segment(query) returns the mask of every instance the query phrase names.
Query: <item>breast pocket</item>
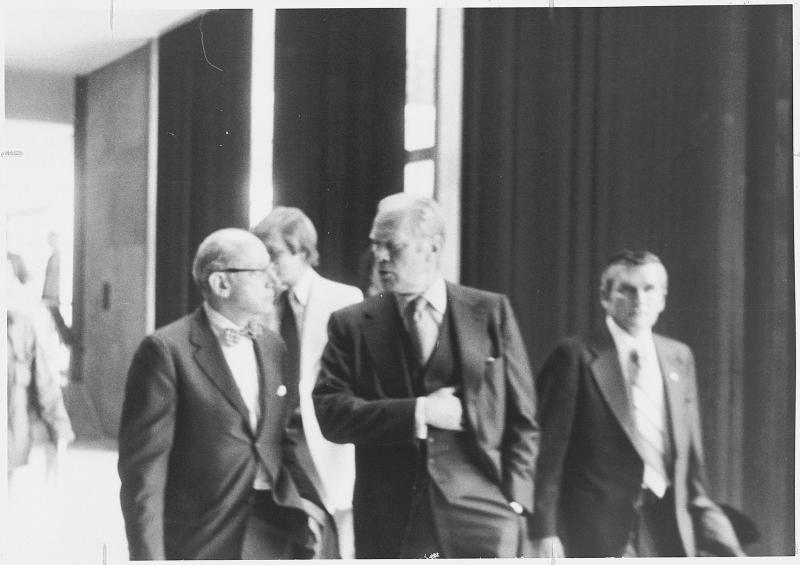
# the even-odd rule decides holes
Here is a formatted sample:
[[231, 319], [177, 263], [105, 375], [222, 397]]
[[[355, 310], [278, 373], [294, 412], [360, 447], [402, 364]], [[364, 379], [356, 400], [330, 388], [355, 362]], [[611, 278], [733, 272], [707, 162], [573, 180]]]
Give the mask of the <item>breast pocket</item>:
[[503, 424], [505, 417], [506, 390], [505, 383], [505, 360], [501, 357], [487, 357], [484, 362], [483, 374], [480, 383], [480, 387], [476, 390], [474, 399], [476, 420], [476, 433], [481, 443], [487, 446], [498, 446], [501, 441], [504, 429]]
[[484, 375], [483, 384], [484, 394], [488, 394], [494, 401], [495, 405], [505, 406], [505, 360], [501, 357], [488, 357], [484, 364]]

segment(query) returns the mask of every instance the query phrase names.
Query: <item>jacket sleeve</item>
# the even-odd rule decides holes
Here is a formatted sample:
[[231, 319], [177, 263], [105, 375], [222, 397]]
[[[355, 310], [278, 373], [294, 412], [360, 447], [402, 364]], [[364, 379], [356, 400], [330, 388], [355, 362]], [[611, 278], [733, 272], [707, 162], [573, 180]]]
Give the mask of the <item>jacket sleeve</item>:
[[120, 499], [129, 546], [130, 558], [134, 560], [165, 560], [163, 512], [164, 508], [164, 497], [170, 453], [172, 446], [176, 409], [176, 377], [171, 359], [164, 344], [151, 336], [144, 340], [135, 354], [128, 374], [119, 433], [119, 452], [118, 469], [121, 481]]
[[358, 393], [357, 381], [359, 377], [366, 378], [358, 373], [366, 369], [359, 361], [357, 353], [361, 337], [358, 331], [341, 319], [339, 311], [331, 315], [328, 327], [329, 340], [322, 354], [320, 372], [313, 394], [315, 410], [323, 436], [330, 441], [337, 443], [353, 443], [357, 445], [379, 445], [414, 441], [414, 415], [416, 398], [366, 398]]
[[320, 508], [325, 508], [321, 495], [323, 491], [320, 479], [310, 453], [303, 429], [300, 409], [297, 407], [293, 409], [284, 432], [282, 444], [283, 452], [283, 464], [294, 482], [300, 497], [313, 503]]
[[580, 357], [576, 347], [565, 341], [556, 346], [546, 360], [536, 379], [536, 387], [539, 401], [537, 415], [541, 428], [541, 444], [536, 470], [536, 494], [533, 518], [531, 522], [531, 537], [535, 539], [558, 535], [557, 520], [563, 469], [575, 417], [578, 375], [580, 370]]
[[504, 295], [501, 302], [500, 333], [502, 335], [506, 374], [506, 417], [502, 451], [504, 487], [509, 497], [523, 506], [528, 513], [533, 512], [534, 498], [534, 475], [540, 440], [538, 423], [535, 418], [536, 407], [534, 382], [526, 350], [515, 318], [508, 300]]
[[723, 511], [710, 497], [707, 492], [707, 481], [704, 458], [694, 360], [692, 352], [687, 347], [686, 352], [690, 388], [693, 400], [690, 404], [690, 420], [691, 440], [689, 465], [687, 479], [688, 483], [689, 509], [692, 516], [698, 553], [716, 556], [740, 556], [744, 554], [732, 525]]

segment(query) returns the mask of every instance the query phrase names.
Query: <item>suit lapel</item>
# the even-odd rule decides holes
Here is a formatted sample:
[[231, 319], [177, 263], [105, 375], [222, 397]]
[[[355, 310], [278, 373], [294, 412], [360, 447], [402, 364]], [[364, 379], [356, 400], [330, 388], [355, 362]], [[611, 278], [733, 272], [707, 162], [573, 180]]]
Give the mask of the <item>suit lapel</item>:
[[451, 335], [455, 336], [455, 341], [462, 375], [463, 397], [468, 419], [473, 425], [477, 425], [480, 414], [477, 403], [483, 384], [483, 369], [486, 359], [486, 351], [477, 345], [486, 343], [484, 334], [477, 334], [477, 328], [485, 328], [489, 325], [486, 320], [486, 309], [480, 307], [480, 303], [469, 299], [457, 286], [447, 282], [447, 307], [452, 320]]
[[311, 283], [308, 296], [307, 301], [303, 309], [302, 332], [300, 338], [301, 344], [306, 343], [310, 336], [310, 331], [319, 326], [313, 322], [317, 312], [318, 295], [321, 289], [319, 288], [320, 278], [315, 276]]
[[378, 299], [369, 303], [369, 307], [364, 313], [364, 335], [367, 346], [376, 366], [376, 371], [380, 379], [378, 385], [388, 397], [393, 398], [413, 397], [413, 390], [407, 363], [402, 348], [402, 336], [405, 329], [397, 311], [397, 304], [393, 293], [381, 293]]
[[670, 422], [671, 435], [676, 454], [684, 453], [689, 441], [689, 428], [685, 425], [688, 417], [686, 409], [686, 369], [677, 357], [674, 348], [660, 336], [654, 334], [654, 341], [665, 386], [665, 399], [667, 404]]
[[194, 359], [201, 370], [214, 385], [219, 389], [223, 396], [241, 415], [245, 421], [249, 421], [248, 411], [240, 392], [231, 373], [218, 342], [212, 331], [202, 306], [196, 310], [192, 320], [190, 334], [190, 342], [195, 346]]
[[592, 374], [597, 385], [611, 410], [633, 445], [637, 447], [637, 436], [631, 408], [631, 403], [624, 376], [618, 360], [617, 352], [612, 339], [607, 330], [601, 330], [590, 339], [591, 347], [596, 356], [591, 362]]
[[318, 368], [317, 363], [321, 354], [320, 343], [324, 343], [327, 337], [327, 324], [330, 311], [326, 311], [327, 305], [325, 291], [325, 282], [322, 277], [315, 273], [310, 289], [303, 316], [302, 333], [300, 340], [300, 381], [310, 380], [312, 382], [306, 385], [312, 388], [316, 381]]
[[279, 376], [283, 373], [277, 363], [277, 356], [268, 352], [263, 338], [254, 341], [255, 346], [254, 348], [256, 356], [259, 374], [259, 397], [260, 417], [257, 425], [256, 436], [260, 435], [267, 419], [270, 410], [273, 409], [272, 402], [280, 398], [279, 388], [286, 391], [285, 385], [283, 385]]

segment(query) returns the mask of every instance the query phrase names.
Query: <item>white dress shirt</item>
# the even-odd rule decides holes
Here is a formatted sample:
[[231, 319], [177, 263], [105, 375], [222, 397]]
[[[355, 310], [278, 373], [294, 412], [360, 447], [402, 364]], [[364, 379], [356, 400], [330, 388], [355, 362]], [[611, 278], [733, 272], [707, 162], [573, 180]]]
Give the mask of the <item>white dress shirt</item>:
[[[407, 317], [405, 313], [409, 303], [421, 295], [426, 299], [427, 303], [426, 313], [434, 320], [437, 326], [441, 327], [447, 307], [447, 293], [445, 280], [440, 274], [426, 290], [418, 294], [401, 295], [397, 294], [397, 302], [401, 317], [407, 330], [412, 331], [408, 326]], [[417, 398], [415, 409], [415, 436], [420, 439], [427, 439], [427, 425], [425, 421], [425, 396]]]
[[[651, 331], [645, 331], [638, 337], [633, 336], [621, 328], [611, 316], [606, 316], [606, 324], [610, 332], [616, 348], [619, 361], [625, 377], [630, 401], [632, 392], [632, 377], [629, 373], [629, 362], [633, 350], [637, 352], [639, 360], [639, 370], [643, 378], [649, 380], [652, 385], [648, 387], [649, 393], [649, 400], [654, 403], [657, 413], [652, 416], [663, 422], [667, 433], [663, 447], [666, 456], [669, 449], [669, 444], [663, 381], [657, 354]], [[662, 496], [669, 484], [669, 477], [664, 477], [649, 466], [645, 465], [643, 483], [658, 496]]]
[[[250, 428], [255, 432], [260, 418], [260, 400], [259, 371], [253, 341], [244, 337], [235, 344], [229, 345], [221, 337], [224, 330], [228, 328], [237, 331], [241, 328], [207, 304], [203, 304], [213, 332], [221, 348], [222, 352], [248, 411]], [[253, 487], [259, 490], [268, 490], [270, 486], [265, 469], [259, 463]]]

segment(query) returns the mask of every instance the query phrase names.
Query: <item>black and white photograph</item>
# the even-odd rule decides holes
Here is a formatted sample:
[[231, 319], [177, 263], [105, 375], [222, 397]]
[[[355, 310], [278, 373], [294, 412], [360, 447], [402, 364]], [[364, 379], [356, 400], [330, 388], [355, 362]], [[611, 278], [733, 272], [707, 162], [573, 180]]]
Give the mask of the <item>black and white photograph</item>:
[[0, 563], [118, 565], [129, 561], [375, 559], [771, 557], [787, 563], [799, 554], [796, 522], [796, 208], [798, 11], [793, 2], [288, 2], [69, 0], [8, 1], [1, 7], [4, 109], [0, 154], [7, 267], [1, 296], [7, 316], [4, 485], [0, 488]]

